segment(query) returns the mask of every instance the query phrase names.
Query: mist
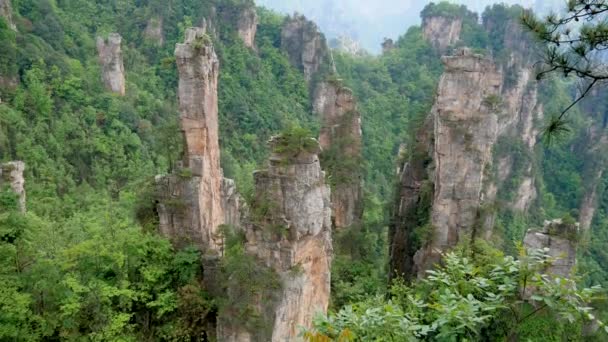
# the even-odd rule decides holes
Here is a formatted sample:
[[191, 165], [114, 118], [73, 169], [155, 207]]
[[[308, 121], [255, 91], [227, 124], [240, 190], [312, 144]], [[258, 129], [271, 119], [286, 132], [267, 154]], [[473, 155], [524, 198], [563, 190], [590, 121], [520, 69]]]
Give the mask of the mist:
[[[420, 13], [425, 6], [433, 1], [401, 0], [265, 0], [256, 0], [257, 4], [282, 13], [288, 14], [298, 11], [317, 23], [329, 39], [336, 38], [342, 36], [351, 38], [356, 41], [366, 50], [372, 53], [379, 53], [381, 41], [386, 37], [394, 39], [407, 31], [408, 27], [420, 24]], [[482, 13], [486, 6], [496, 3], [518, 4], [542, 13], [561, 8], [564, 4], [565, 0], [509, 0], [505, 1], [485, 0], [462, 0], [449, 2], [466, 5], [470, 9], [478, 13]]]

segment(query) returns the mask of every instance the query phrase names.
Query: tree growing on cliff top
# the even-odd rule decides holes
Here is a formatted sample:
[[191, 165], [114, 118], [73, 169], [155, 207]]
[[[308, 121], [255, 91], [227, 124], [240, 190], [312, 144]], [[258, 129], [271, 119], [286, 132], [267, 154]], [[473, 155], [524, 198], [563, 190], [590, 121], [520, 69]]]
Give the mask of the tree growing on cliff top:
[[590, 93], [591, 89], [608, 80], [608, 69], [606, 63], [608, 55], [606, 51], [608, 47], [608, 21], [605, 16], [608, 11], [608, 0], [568, 0], [565, 14], [551, 14], [541, 19], [530, 12], [525, 12], [522, 18], [522, 22], [545, 46], [544, 60], [540, 64], [540, 70], [537, 76], [537, 81], [552, 73], [560, 73], [565, 77], [573, 75], [581, 79], [582, 86], [575, 100], [558, 114], [554, 115], [545, 131], [547, 137], [561, 133], [568, 130], [564, 120], [568, 111]]

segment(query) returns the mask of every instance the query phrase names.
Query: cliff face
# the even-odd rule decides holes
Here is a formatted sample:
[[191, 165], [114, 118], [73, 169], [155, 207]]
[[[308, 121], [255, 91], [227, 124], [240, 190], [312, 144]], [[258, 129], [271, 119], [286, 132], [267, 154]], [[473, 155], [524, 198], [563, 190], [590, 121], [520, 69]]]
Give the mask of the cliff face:
[[580, 227], [583, 232], [587, 232], [590, 228], [598, 205], [598, 201], [599, 191], [598, 187], [601, 183], [605, 168], [608, 166], [608, 157], [606, 151], [608, 151], [608, 132], [606, 128], [608, 124], [608, 104], [603, 95], [606, 88], [597, 88], [592, 90], [588, 97], [582, 101], [581, 107], [587, 118], [588, 127], [583, 134], [585, 138], [581, 145], [577, 147], [576, 152], [584, 157], [583, 174], [583, 178], [585, 182], [579, 209], [579, 217]]
[[149, 40], [156, 43], [158, 45], [163, 45], [165, 37], [163, 31], [163, 17], [153, 17], [148, 20], [148, 22], [144, 31], [144, 37]]
[[546, 274], [566, 278], [570, 277], [576, 264], [576, 238], [579, 228], [578, 224], [573, 224], [563, 223], [561, 219], [550, 221], [545, 221], [544, 226], [540, 231], [531, 230], [526, 233], [524, 240], [524, 247], [529, 251], [548, 248], [548, 255], [555, 261], [543, 271]]
[[111, 33], [106, 40], [97, 36], [97, 45], [98, 55], [102, 68], [102, 79], [107, 89], [113, 92], [121, 95], [125, 95], [125, 81], [123, 60], [121, 46], [122, 37], [117, 33]]
[[[160, 187], [160, 193], [164, 196], [159, 203], [160, 231], [176, 240], [190, 240], [206, 251], [219, 251], [221, 247], [218, 235], [218, 227], [226, 221], [221, 203], [230, 201], [222, 199], [223, 179], [219, 156], [217, 84], [219, 71], [219, 62], [211, 42], [204, 28], [191, 28], [186, 31], [185, 43], [176, 45], [175, 53], [179, 76], [179, 86], [178, 91], [181, 129], [184, 139], [184, 153], [183, 160], [174, 174], [157, 180]], [[227, 189], [223, 193], [231, 193]]]
[[497, 114], [491, 102], [500, 92], [501, 78], [492, 61], [470, 53], [466, 50], [461, 50], [460, 55], [443, 57], [445, 70], [439, 84], [437, 98], [431, 114], [434, 119], [434, 147], [433, 158], [435, 166], [433, 181], [435, 191], [431, 213], [431, 223], [433, 230], [431, 243], [424, 250], [416, 253], [415, 262], [418, 270], [426, 270], [440, 258], [440, 253], [455, 245], [462, 240], [481, 233], [475, 231], [481, 208], [484, 203], [483, 192], [484, 185], [488, 182], [486, 178], [492, 162], [492, 147], [496, 139], [497, 127]]
[[[503, 38], [504, 51], [508, 51], [497, 63], [502, 72], [503, 78], [502, 82], [503, 86], [500, 101], [501, 113], [498, 124], [498, 134], [502, 138], [500, 147], [494, 152], [495, 164], [501, 166], [496, 169], [495, 180], [495, 186], [506, 195], [501, 198], [511, 210], [518, 212], [527, 212], [537, 198], [536, 180], [534, 176], [537, 167], [535, 161], [534, 150], [540, 131], [540, 123], [543, 118], [543, 106], [538, 100], [538, 85], [534, 79], [533, 61], [534, 57], [530, 52], [533, 48], [530, 37], [516, 20], [510, 20], [500, 25], [506, 25]], [[492, 33], [496, 28], [497, 23], [486, 18], [484, 26], [488, 32]], [[512, 157], [514, 146], [519, 150], [517, 160]], [[507, 184], [514, 178], [520, 179], [516, 184]], [[511, 148], [503, 148], [508, 144]]]
[[362, 196], [362, 181], [360, 172], [362, 135], [361, 126], [361, 116], [357, 108], [356, 102], [351, 90], [343, 86], [340, 80], [321, 82], [315, 91], [313, 110], [320, 115], [322, 125], [320, 131], [319, 142], [324, 152], [322, 160], [324, 169], [330, 173], [333, 185], [332, 192], [332, 215], [334, 227], [339, 228], [348, 227], [359, 222], [363, 211]]
[[434, 48], [442, 53], [446, 51], [448, 47], [456, 43], [460, 39], [460, 35], [462, 28], [462, 19], [439, 16], [432, 16], [423, 18], [422, 29], [423, 37], [429, 41]]
[[13, 21], [12, 16], [12, 11], [11, 0], [0, 0], [0, 16], [4, 18], [11, 29], [16, 30], [16, 27]]
[[311, 81], [314, 76], [324, 68], [333, 68], [330, 52], [325, 38], [314, 22], [307, 20], [303, 15], [294, 14], [293, 16], [286, 19], [281, 32], [281, 47], [288, 55], [292, 65], [303, 71], [306, 80]]
[[[418, 140], [411, 157], [402, 169], [400, 192], [395, 213], [396, 218], [391, 233], [391, 269], [399, 274], [424, 276], [424, 272], [440, 259], [441, 254], [461, 241], [470, 239], [475, 236], [484, 236], [488, 233], [483, 231], [483, 207], [488, 204], [485, 198], [485, 190], [491, 181], [487, 178], [492, 166], [492, 148], [497, 138], [498, 114], [495, 102], [500, 93], [502, 76], [491, 60], [472, 53], [467, 49], [460, 49], [455, 56], [442, 57], [445, 68], [439, 83], [436, 100], [430, 114], [418, 135]], [[410, 241], [413, 237], [412, 225], [421, 225], [428, 214], [430, 219], [425, 228], [425, 238], [416, 246]]]
[[[245, 246], [246, 253], [274, 271], [279, 277], [282, 284], [270, 309], [264, 310], [263, 314], [268, 322], [272, 322], [271, 336], [257, 336], [255, 332], [246, 332], [242, 325], [236, 325], [229, 322], [221, 322], [220, 341], [296, 341], [300, 327], [311, 327], [314, 314], [318, 312], [326, 312], [329, 303], [330, 285], [330, 266], [332, 257], [330, 191], [325, 182], [325, 175], [320, 166], [318, 155], [320, 149], [314, 140], [315, 147], [300, 152], [296, 155], [273, 153], [270, 158], [268, 170], [255, 172], [255, 203], [252, 209], [252, 223], [245, 228], [246, 241]], [[260, 298], [258, 306], [268, 305], [269, 298]], [[281, 144], [280, 138], [272, 138], [271, 145]], [[263, 210], [264, 215], [257, 215]]]
[[26, 195], [24, 185], [25, 182], [23, 173], [25, 169], [25, 163], [21, 161], [14, 161], [0, 164], [0, 187], [7, 185], [18, 197], [18, 205], [21, 212], [26, 212]]
[[243, 41], [246, 46], [253, 49], [255, 46], [255, 37], [257, 29], [258, 19], [256, 11], [253, 5], [249, 7], [246, 7], [240, 11], [237, 22], [237, 31], [239, 36]]

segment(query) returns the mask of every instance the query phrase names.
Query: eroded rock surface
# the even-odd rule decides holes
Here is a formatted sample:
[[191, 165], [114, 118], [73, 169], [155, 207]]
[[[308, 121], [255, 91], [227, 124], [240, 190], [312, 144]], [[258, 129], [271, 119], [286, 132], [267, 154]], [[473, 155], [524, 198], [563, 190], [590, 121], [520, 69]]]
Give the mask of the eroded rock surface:
[[13, 161], [1, 164], [0, 165], [0, 187], [7, 185], [18, 197], [18, 207], [21, 212], [26, 212], [26, 195], [24, 185], [25, 181], [24, 177], [25, 163], [21, 161]]
[[163, 45], [165, 39], [163, 31], [163, 17], [153, 17], [148, 20], [148, 22], [144, 31], [144, 37], [149, 40], [154, 42], [158, 45]]
[[243, 41], [245, 45], [249, 48], [255, 48], [255, 38], [257, 29], [258, 19], [256, 11], [254, 5], [244, 8], [239, 14], [237, 22], [237, 31], [239, 36]]
[[431, 243], [422, 251], [417, 252], [415, 259], [418, 270], [426, 270], [440, 258], [440, 254], [464, 239], [482, 232], [474, 232], [475, 225], [480, 213], [480, 209], [484, 204], [483, 191], [486, 181], [487, 169], [491, 167], [492, 159], [492, 148], [497, 136], [497, 115], [490, 101], [501, 93], [501, 75], [492, 61], [463, 49], [457, 56], [442, 57], [445, 69], [439, 84], [437, 97], [432, 113], [434, 120], [434, 154], [435, 171], [433, 181], [435, 189], [431, 214], [431, 224], [434, 229]]
[[[417, 145], [413, 147], [413, 154], [402, 169], [400, 192], [395, 211], [396, 218], [391, 230], [391, 271], [398, 275], [412, 276], [416, 274], [420, 277], [440, 259], [442, 253], [465, 239], [485, 235], [483, 228], [483, 207], [487, 205], [485, 197], [485, 188], [491, 183], [487, 176], [492, 165], [492, 148], [497, 138], [498, 126], [498, 116], [494, 104], [501, 91], [502, 78], [493, 61], [464, 48], [458, 51], [455, 56], [446, 56], [442, 58], [445, 68], [439, 83], [436, 99], [430, 114], [417, 137]], [[421, 224], [429, 214], [431, 218], [425, 229], [425, 240], [413, 244], [413, 229]]]
[[454, 17], [431, 16], [423, 18], [422, 29], [424, 38], [428, 40], [435, 49], [441, 52], [445, 52], [448, 47], [456, 43], [460, 38], [462, 27], [462, 19]]
[[311, 81], [316, 74], [323, 71], [330, 71], [334, 68], [331, 59], [331, 55], [325, 37], [314, 22], [308, 20], [303, 16], [296, 13], [292, 16], [287, 18], [283, 26], [281, 33], [281, 48], [287, 52], [291, 64], [301, 70], [304, 74], [306, 80]]
[[156, 180], [160, 186], [161, 199], [159, 205], [160, 231], [176, 240], [187, 240], [193, 242], [202, 249], [208, 252], [221, 250], [221, 240], [218, 228], [226, 221], [222, 203], [232, 203], [231, 199], [222, 199], [222, 193], [232, 193], [222, 186], [224, 180], [220, 164], [220, 152], [218, 134], [218, 114], [217, 85], [219, 70], [219, 62], [210, 39], [204, 28], [191, 28], [186, 31], [185, 42], [176, 45], [175, 53], [179, 76], [178, 92], [180, 113], [180, 125], [184, 140], [184, 157], [174, 174]]
[[332, 214], [334, 227], [339, 228], [349, 227], [359, 222], [363, 211], [362, 194], [362, 179], [360, 169], [362, 156], [361, 147], [362, 141], [361, 116], [352, 91], [344, 86], [341, 81], [335, 80], [322, 82], [317, 87], [314, 98], [313, 109], [320, 117], [322, 125], [320, 131], [319, 141], [328, 165], [322, 165], [330, 175], [332, 184]]
[[121, 45], [122, 37], [117, 33], [110, 33], [107, 39], [101, 37], [97, 37], [97, 45], [98, 55], [102, 68], [102, 79], [106, 88], [111, 91], [120, 95], [125, 95], [125, 80], [123, 60]]
[[[254, 174], [256, 203], [252, 210], [253, 223], [246, 227], [245, 252], [278, 274], [282, 284], [270, 309], [264, 310], [263, 314], [266, 320], [272, 323], [272, 336], [260, 337], [254, 332], [246, 332], [243, 326], [233, 325], [228, 322], [221, 322], [219, 331], [220, 341], [297, 341], [301, 326], [311, 328], [314, 315], [319, 312], [325, 313], [329, 304], [330, 286], [330, 266], [332, 257], [330, 191], [325, 182], [325, 175], [321, 168], [318, 156], [320, 149], [317, 144], [315, 148], [292, 155], [272, 153], [267, 170], [258, 171]], [[255, 210], [271, 208], [258, 218]], [[280, 143], [276, 138], [272, 138], [271, 145]], [[260, 306], [269, 299], [260, 297]]]
[[11, 0], [0, 0], [0, 16], [4, 18], [11, 29], [16, 30], [16, 27], [13, 21], [12, 15], [12, 11]]
[[556, 220], [545, 221], [544, 226], [541, 230], [529, 230], [524, 237], [524, 247], [529, 251], [543, 249], [548, 249], [547, 253], [553, 261], [543, 273], [564, 278], [569, 278], [576, 264], [576, 250], [577, 246], [576, 239], [579, 228], [578, 224], [563, 223], [561, 219]]

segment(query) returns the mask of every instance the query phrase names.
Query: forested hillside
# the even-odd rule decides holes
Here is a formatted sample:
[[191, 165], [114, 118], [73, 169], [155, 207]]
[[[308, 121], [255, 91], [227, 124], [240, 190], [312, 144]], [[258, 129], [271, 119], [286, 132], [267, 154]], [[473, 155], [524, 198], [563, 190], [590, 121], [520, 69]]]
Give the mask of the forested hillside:
[[[509, 36], [523, 9], [495, 4], [480, 15], [450, 3], [431, 4], [422, 11], [423, 25], [411, 27], [377, 57], [331, 51], [316, 25], [297, 15], [285, 17], [246, 0], [12, 0], [0, 0], [0, 341], [92, 340], [97, 341], [278, 341], [276, 331], [314, 341], [497, 340], [602, 340], [607, 311], [596, 284], [608, 289], [608, 201], [606, 163], [606, 102], [601, 88], [574, 108], [566, 132], [550, 143], [542, 140], [541, 126], [573, 101], [575, 82], [558, 77], [536, 82], [531, 70], [535, 48], [527, 36]], [[446, 55], [492, 65], [484, 75], [500, 74], [500, 92], [468, 80], [466, 94], [479, 92], [482, 112], [497, 117], [497, 133], [477, 163], [490, 165], [478, 174], [493, 180], [494, 194], [485, 186], [475, 194], [493, 202], [476, 206], [472, 238], [458, 241], [426, 280], [416, 280], [415, 271], [401, 265], [433, 243], [440, 192], [440, 162], [433, 154], [442, 148], [438, 135], [429, 126], [440, 127], [445, 77], [459, 77], [441, 57]], [[212, 65], [216, 54], [219, 67], [217, 88], [202, 103], [207, 116], [216, 99], [222, 185], [236, 183], [231, 199], [240, 204], [239, 223], [224, 221], [217, 228], [220, 248], [212, 251], [194, 240], [184, 244], [158, 228], [163, 225], [178, 229], [176, 220], [167, 225], [160, 208], [177, 217], [188, 211], [177, 190], [158, 193], [161, 180], [190, 185], [200, 177], [192, 159], [186, 116], [188, 91], [183, 89], [185, 59], [176, 52], [176, 43], [188, 47], [202, 65]], [[522, 244], [530, 228], [545, 226], [547, 234], [565, 229], [577, 263], [566, 279], [547, 275], [555, 257], [545, 250], [527, 252]], [[460, 128], [446, 124], [456, 138], [449, 144], [476, 158], [483, 147], [477, 137], [489, 131], [481, 119]], [[406, 168], [421, 164], [414, 210], [401, 216], [407, 182]], [[440, 42], [431, 27], [459, 22], [454, 41]], [[310, 304], [303, 294], [321, 302], [313, 325], [310, 313], [291, 312]], [[301, 319], [286, 332], [280, 320], [289, 315]], [[186, 65], [207, 80], [213, 71]], [[336, 212], [348, 218], [349, 224], [339, 225]], [[393, 246], [400, 237], [404, 250], [395, 252]], [[25, 182], [25, 195], [15, 190]], [[485, 239], [475, 234], [491, 230]]]

